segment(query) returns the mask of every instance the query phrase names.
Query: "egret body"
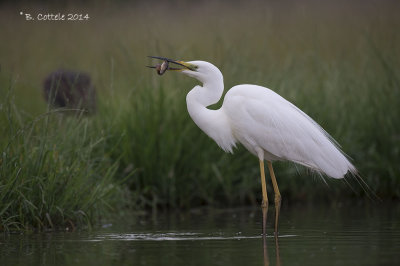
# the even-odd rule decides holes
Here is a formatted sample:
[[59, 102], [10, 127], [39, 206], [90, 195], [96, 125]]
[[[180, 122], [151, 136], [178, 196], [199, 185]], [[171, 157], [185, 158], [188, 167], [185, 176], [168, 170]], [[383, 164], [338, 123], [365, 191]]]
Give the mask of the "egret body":
[[[330, 135], [310, 117], [294, 105], [270, 89], [261, 86], [245, 84], [232, 87], [226, 94], [221, 108], [217, 110], [212, 110], [207, 107], [218, 102], [222, 96], [224, 89], [223, 76], [219, 69], [212, 64], [204, 61], [195, 61], [185, 62], [166, 59], [171, 62], [179, 65], [183, 68], [175, 68], [167, 69], [178, 71], [199, 81], [203, 85], [197, 85], [187, 94], [186, 101], [189, 114], [198, 127], [217, 143], [224, 151], [232, 153], [235, 146], [240, 143], [250, 152], [258, 157], [260, 166], [263, 200], [262, 206], [267, 207], [268, 201], [264, 170], [264, 161], [266, 159], [272, 181], [275, 195], [275, 203], [278, 219], [281, 197], [272, 166], [272, 161], [291, 161], [305, 166], [315, 171], [334, 178], [342, 178], [349, 172], [356, 174], [357, 170], [347, 158]], [[165, 58], [154, 57], [164, 60]]]

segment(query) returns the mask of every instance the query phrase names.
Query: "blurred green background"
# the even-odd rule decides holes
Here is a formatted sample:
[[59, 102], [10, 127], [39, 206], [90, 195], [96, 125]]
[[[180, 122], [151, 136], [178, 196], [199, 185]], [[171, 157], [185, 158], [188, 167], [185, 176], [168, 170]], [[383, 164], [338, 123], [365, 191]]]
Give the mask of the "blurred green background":
[[[62, 227], [67, 225], [92, 224], [111, 213], [160, 208], [179, 209], [208, 205], [219, 207], [258, 204], [262, 200], [257, 159], [242, 148], [237, 149], [234, 155], [226, 154], [192, 122], [186, 110], [185, 95], [198, 82], [177, 73], [167, 73], [161, 77], [144, 66], [152, 63], [146, 55], [163, 56], [176, 59], [209, 61], [218, 66], [224, 75], [226, 90], [236, 84], [249, 83], [271, 88], [306, 112], [337, 140], [352, 159], [369, 188], [354, 179], [334, 180], [319, 176], [291, 163], [276, 163], [275, 167], [284, 205], [299, 201], [317, 201], [367, 200], [368, 194], [387, 200], [400, 199], [400, 104], [400, 3], [396, 1], [303, 1], [116, 1], [62, 2], [56, 5], [47, 1], [31, 2], [4, 2], [0, 4], [0, 149], [0, 230]], [[42, 89], [45, 76], [57, 69], [79, 70], [90, 74], [97, 91], [97, 113], [91, 116], [70, 116], [59, 110], [50, 110], [43, 97]], [[90, 19], [83, 21], [27, 21], [21, 13], [38, 14], [87, 14]]]

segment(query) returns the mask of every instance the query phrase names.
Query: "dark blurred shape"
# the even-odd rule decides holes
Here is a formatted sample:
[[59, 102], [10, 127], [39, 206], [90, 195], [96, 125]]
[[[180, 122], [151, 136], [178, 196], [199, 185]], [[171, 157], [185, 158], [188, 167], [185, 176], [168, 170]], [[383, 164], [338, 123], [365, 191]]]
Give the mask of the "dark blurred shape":
[[76, 109], [76, 111], [85, 111], [85, 113], [94, 113], [96, 110], [96, 94], [94, 85], [92, 84], [90, 76], [87, 74], [82, 72], [66, 70], [58, 70], [49, 74], [44, 81], [44, 97], [51, 107], [65, 108], [70, 109]]

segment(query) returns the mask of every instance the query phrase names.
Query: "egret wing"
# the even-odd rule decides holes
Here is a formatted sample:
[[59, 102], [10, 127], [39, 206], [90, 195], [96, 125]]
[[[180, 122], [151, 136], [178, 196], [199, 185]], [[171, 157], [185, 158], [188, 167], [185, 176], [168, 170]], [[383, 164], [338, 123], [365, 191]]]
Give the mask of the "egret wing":
[[355, 172], [355, 168], [348, 160], [332, 138], [313, 120], [307, 115], [294, 105], [273, 91], [260, 86], [250, 85], [240, 85], [232, 88], [227, 94], [224, 101], [224, 108], [231, 122], [233, 132], [240, 142], [244, 144], [248, 149], [257, 146], [265, 150], [267, 154], [271, 154], [273, 158], [292, 161], [306, 166], [335, 178], [343, 177], [348, 171]]

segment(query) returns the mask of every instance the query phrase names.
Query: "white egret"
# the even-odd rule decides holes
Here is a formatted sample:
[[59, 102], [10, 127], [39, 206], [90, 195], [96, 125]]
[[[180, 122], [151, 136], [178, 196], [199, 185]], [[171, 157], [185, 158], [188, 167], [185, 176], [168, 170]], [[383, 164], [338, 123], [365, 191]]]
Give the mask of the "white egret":
[[305, 166], [317, 172], [335, 178], [342, 178], [349, 172], [356, 175], [357, 170], [340, 149], [336, 141], [320, 126], [306, 114], [294, 105], [270, 89], [261, 86], [245, 84], [232, 87], [226, 94], [221, 108], [217, 110], [212, 110], [207, 107], [218, 102], [223, 94], [224, 88], [223, 76], [219, 69], [209, 62], [201, 61], [193, 61], [187, 62], [173, 60], [161, 57], [152, 57], [167, 62], [177, 64], [179, 68], [169, 68], [166, 70], [176, 70], [201, 82], [203, 86], [197, 85], [187, 94], [186, 101], [189, 114], [198, 127], [216, 142], [224, 151], [232, 153], [237, 143], [241, 143], [248, 151], [258, 157], [261, 175], [262, 192], [263, 198], [262, 207], [267, 208], [268, 202], [264, 169], [264, 160], [266, 160], [271, 178], [275, 196], [276, 218], [278, 220], [281, 197], [272, 165], [272, 161], [291, 161]]

